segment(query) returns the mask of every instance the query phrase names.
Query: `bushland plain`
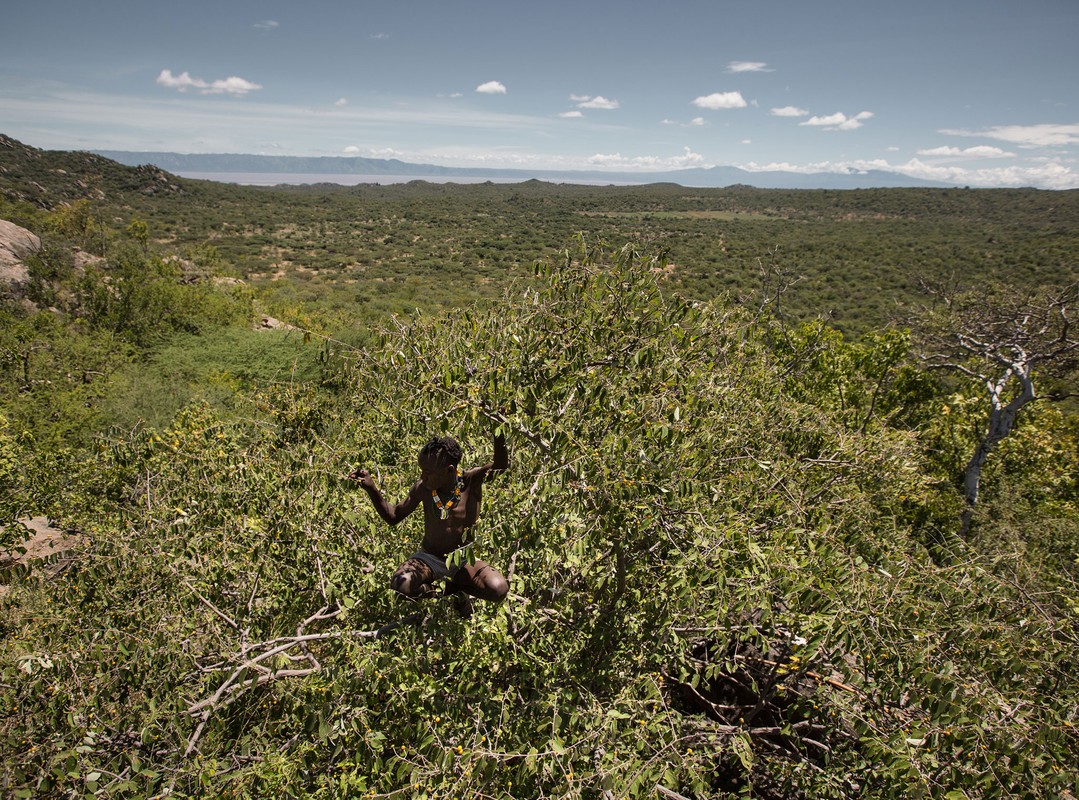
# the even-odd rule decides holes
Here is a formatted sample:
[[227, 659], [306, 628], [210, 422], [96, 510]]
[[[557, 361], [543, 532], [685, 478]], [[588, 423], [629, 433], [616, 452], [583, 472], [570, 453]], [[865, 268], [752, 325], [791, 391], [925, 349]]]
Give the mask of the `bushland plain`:
[[213, 210], [211, 218], [169, 218], [167, 205], [146, 218], [162, 244], [184, 248], [210, 241], [233, 267], [280, 299], [349, 310], [374, 302], [376, 311], [436, 310], [500, 295], [508, 280], [527, 274], [535, 261], [563, 249], [578, 236], [613, 243], [637, 242], [666, 255], [672, 290], [697, 299], [749, 296], [759, 285], [759, 263], [775, 263], [802, 278], [789, 299], [791, 312], [803, 319], [820, 315], [851, 334], [903, 318], [918, 294], [918, 279], [956, 275], [973, 282], [1004, 281], [1032, 285], [1075, 277], [1076, 193], [954, 190], [882, 190], [799, 192], [754, 189], [692, 190], [677, 186], [613, 187], [558, 186], [544, 183], [464, 185], [415, 183], [405, 185], [344, 187], [283, 187], [266, 190], [232, 190], [215, 185], [201, 185], [195, 205]]
[[[11, 796], [580, 797], [935, 797], [1060, 796], [1076, 792], [1079, 435], [1069, 406], [1045, 401], [1075, 389], [1067, 360], [1038, 367], [1039, 396], [987, 461], [975, 514], [964, 527], [963, 471], [985, 428], [989, 406], [979, 381], [927, 369], [927, 348], [972, 291], [985, 301], [1058, 295], [1077, 278], [1079, 194], [1015, 190], [798, 191], [522, 184], [251, 188], [180, 179], [153, 168], [127, 168], [85, 153], [46, 153], [0, 139], [0, 216], [40, 235], [43, 245], [3, 308], [0, 467], [6, 547], [19, 546], [21, 517], [45, 514], [80, 538], [73, 551], [5, 566], [0, 663], [0, 784]], [[461, 438], [470, 464], [483, 458], [496, 431], [509, 437], [513, 468], [490, 492], [472, 554], [498, 564], [511, 579], [511, 597], [462, 620], [440, 599], [416, 607], [393, 598], [387, 577], [419, 538], [409, 526], [388, 530], [340, 476], [357, 464], [376, 469], [389, 495], [401, 496], [415, 478], [415, 451], [430, 434], [445, 431]], [[264, 316], [291, 326], [266, 330]]]

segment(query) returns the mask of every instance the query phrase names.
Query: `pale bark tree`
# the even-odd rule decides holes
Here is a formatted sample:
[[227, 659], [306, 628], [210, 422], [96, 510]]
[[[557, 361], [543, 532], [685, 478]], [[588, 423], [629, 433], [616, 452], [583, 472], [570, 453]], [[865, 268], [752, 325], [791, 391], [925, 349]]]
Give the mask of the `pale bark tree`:
[[[1079, 300], [1079, 283], [1035, 292], [1002, 287], [991, 291], [962, 291], [925, 285], [925, 289], [943, 302], [923, 314], [920, 325], [922, 357], [928, 368], [945, 370], [968, 378], [984, 389], [988, 403], [988, 413], [976, 447], [963, 472], [963, 489], [966, 506], [961, 521], [961, 534], [967, 535], [978, 497], [982, 471], [992, 450], [1014, 430], [1020, 410], [1042, 397], [1035, 384], [1047, 378], [1064, 378], [1079, 362], [1079, 338], [1070, 323], [1069, 310], [1074, 310]], [[1044, 397], [1057, 400], [1066, 395], [1058, 393]]]

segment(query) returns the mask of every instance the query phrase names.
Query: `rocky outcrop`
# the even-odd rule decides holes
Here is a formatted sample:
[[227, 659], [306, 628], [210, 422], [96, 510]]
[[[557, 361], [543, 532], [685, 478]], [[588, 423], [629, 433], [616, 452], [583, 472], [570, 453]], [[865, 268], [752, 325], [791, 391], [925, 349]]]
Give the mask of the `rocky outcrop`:
[[41, 247], [40, 238], [31, 232], [6, 220], [0, 220], [0, 293], [11, 293], [20, 294], [29, 282], [29, 271], [25, 263], [25, 259], [37, 253]]

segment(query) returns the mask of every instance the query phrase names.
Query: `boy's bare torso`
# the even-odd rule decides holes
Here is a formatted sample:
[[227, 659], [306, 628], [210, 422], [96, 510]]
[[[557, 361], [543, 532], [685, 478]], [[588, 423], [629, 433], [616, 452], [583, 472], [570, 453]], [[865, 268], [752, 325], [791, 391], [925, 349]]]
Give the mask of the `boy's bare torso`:
[[448, 512], [444, 520], [429, 489], [419, 480], [410, 491], [420, 494], [424, 515], [424, 535], [421, 546], [424, 551], [443, 558], [453, 551], [470, 542], [469, 532], [478, 520], [482, 499], [483, 469], [477, 468], [462, 473], [463, 486], [459, 500]]

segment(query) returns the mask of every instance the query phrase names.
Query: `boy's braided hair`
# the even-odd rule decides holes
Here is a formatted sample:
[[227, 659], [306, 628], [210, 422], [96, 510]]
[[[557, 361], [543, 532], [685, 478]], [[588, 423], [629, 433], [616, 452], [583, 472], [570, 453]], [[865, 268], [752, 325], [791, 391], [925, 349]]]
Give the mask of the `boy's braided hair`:
[[420, 459], [431, 458], [455, 467], [459, 464], [462, 457], [462, 450], [457, 441], [450, 437], [434, 437], [425, 444], [419, 454]]

